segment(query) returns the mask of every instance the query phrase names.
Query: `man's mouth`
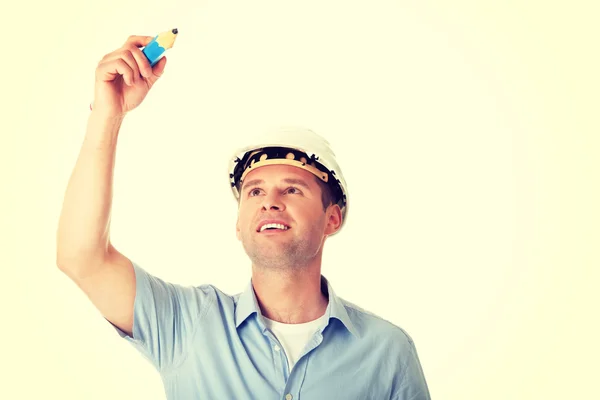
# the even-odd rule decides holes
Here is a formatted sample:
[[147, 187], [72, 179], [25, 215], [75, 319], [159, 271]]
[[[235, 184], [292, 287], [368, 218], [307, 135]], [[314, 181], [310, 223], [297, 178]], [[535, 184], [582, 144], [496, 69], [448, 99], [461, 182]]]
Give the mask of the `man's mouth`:
[[280, 232], [285, 231], [291, 229], [291, 228], [285, 225], [281, 224], [273, 223], [269, 223], [271, 224], [266, 224], [261, 227], [258, 231], [259, 233], [270, 232]]

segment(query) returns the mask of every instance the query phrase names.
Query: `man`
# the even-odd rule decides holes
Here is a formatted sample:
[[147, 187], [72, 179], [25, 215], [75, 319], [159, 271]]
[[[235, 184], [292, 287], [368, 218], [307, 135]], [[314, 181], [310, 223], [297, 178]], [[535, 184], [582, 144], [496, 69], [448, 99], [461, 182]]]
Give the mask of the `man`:
[[243, 293], [231, 297], [211, 285], [188, 287], [168, 283], [148, 273], [114, 248], [109, 236], [112, 184], [116, 145], [121, 124], [126, 114], [140, 104], [164, 71], [166, 57], [151, 68], [140, 49], [153, 38], [144, 36], [131, 36], [122, 47], [104, 57], [97, 67], [94, 102], [82, 148], [67, 188], [57, 234], [57, 264], [85, 293], [121, 336], [148, 358], [161, 375], [168, 399], [361, 399], [428, 400], [430, 396], [413, 341], [402, 329], [336, 296], [331, 285], [321, 273], [321, 257], [326, 238], [339, 232], [345, 220], [348, 201], [345, 182], [326, 141], [310, 131], [280, 131], [269, 142], [270, 146], [257, 145], [242, 150], [231, 164], [231, 186], [238, 203], [236, 233], [252, 263], [252, 277]]

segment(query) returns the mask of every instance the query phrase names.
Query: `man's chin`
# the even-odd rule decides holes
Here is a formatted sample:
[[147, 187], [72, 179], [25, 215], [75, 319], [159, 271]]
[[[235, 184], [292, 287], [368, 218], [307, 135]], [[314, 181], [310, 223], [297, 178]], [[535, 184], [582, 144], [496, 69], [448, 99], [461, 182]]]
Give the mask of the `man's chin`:
[[295, 264], [295, 262], [289, 258], [289, 252], [280, 246], [257, 246], [250, 251], [246, 251], [247, 255], [251, 259], [252, 263], [258, 266], [263, 266], [271, 268], [284, 268], [290, 264]]

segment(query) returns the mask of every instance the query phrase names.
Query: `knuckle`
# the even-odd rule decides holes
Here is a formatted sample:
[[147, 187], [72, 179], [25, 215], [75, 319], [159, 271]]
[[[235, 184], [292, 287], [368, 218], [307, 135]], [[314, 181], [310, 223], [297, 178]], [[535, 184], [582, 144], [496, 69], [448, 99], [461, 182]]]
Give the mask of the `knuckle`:
[[103, 58], [103, 59], [98, 62], [96, 68], [98, 70], [103, 69], [109, 61]]
[[120, 57], [124, 58], [128, 58], [131, 57], [131, 51], [127, 48], [122, 48], [119, 53]]
[[121, 58], [118, 59], [114, 61], [118, 64], [119, 67], [126, 69], [129, 69], [129, 65]]

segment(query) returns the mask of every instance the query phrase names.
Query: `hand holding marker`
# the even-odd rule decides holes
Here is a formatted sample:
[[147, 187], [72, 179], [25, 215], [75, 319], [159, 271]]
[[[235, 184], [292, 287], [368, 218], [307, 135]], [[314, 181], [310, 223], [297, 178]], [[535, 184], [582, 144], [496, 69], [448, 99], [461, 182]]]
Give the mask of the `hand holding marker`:
[[90, 109], [108, 116], [121, 116], [137, 107], [143, 100], [153, 85], [163, 73], [167, 59], [163, 56], [166, 50], [172, 48], [178, 33], [177, 28], [159, 34], [153, 38], [149, 36], [130, 36], [123, 46], [116, 50], [105, 55], [96, 68], [96, 81], [94, 101], [90, 105]]

